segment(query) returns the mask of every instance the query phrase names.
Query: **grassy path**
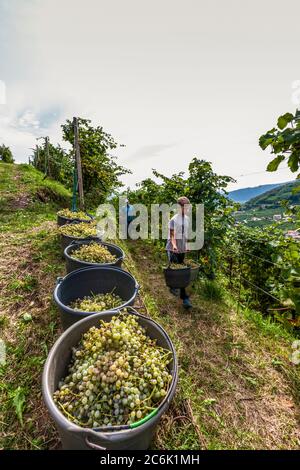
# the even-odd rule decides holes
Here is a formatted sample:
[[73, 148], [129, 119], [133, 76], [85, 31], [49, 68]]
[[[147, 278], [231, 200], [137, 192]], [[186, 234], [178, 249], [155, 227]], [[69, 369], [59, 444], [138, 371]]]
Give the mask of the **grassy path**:
[[[35, 190], [40, 186], [43, 191], [42, 177], [38, 174], [37, 180], [17, 165], [1, 165], [0, 164], [0, 224], [1, 228], [0, 237], [0, 338], [6, 343], [6, 365], [0, 368], [0, 448], [25, 449], [56, 448], [59, 444], [58, 436], [43, 404], [41, 393], [41, 372], [49, 350], [59, 333], [58, 313], [52, 304], [52, 293], [56, 277], [64, 272], [64, 266], [56, 233], [55, 210], [51, 204], [43, 204], [34, 200]], [[64, 188], [57, 188], [62, 190], [61, 195], [65, 194]]]

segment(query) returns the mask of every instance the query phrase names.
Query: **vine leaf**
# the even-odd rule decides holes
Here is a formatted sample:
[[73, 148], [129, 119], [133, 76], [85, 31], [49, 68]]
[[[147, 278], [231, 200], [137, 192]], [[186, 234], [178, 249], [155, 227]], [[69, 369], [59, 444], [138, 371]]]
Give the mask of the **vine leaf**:
[[272, 172], [277, 170], [279, 165], [283, 160], [284, 162], [285, 157], [283, 155], [279, 155], [273, 159], [268, 165], [266, 170]]
[[294, 118], [293, 114], [289, 113], [285, 113], [285, 114], [279, 117], [277, 123], [279, 129], [283, 130]]

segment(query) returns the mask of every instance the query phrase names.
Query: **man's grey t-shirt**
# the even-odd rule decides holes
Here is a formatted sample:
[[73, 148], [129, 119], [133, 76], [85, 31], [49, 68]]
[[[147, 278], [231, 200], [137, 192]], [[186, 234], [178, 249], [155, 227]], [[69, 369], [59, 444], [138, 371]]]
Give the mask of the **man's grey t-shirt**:
[[174, 237], [176, 241], [177, 248], [179, 253], [182, 253], [186, 251], [187, 246], [188, 237], [189, 217], [185, 215], [180, 214], [176, 214], [169, 220], [169, 227], [168, 240], [166, 246], [166, 250], [173, 251], [170, 235], [170, 230], [174, 230]]

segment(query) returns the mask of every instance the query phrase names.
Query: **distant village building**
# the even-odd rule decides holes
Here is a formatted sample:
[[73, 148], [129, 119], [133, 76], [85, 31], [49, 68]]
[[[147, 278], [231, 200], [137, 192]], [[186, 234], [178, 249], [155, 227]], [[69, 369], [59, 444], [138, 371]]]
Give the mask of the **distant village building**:
[[274, 214], [273, 216], [273, 220], [276, 221], [278, 221], [282, 219], [282, 215], [280, 214]]
[[233, 216], [239, 215], [243, 213], [244, 212], [240, 210], [236, 210], [238, 211], [234, 211], [233, 214], [232, 212]]
[[300, 231], [299, 229], [297, 230], [288, 230], [285, 235], [286, 237], [290, 237], [294, 239], [295, 240], [300, 240]]

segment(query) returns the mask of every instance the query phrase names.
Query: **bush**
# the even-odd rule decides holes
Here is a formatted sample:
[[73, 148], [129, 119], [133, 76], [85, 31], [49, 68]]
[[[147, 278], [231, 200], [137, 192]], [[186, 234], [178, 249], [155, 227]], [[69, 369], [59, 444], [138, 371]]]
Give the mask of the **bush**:
[[9, 147], [2, 144], [0, 147], [0, 161], [4, 162], [5, 163], [14, 163], [14, 160], [13, 155]]

